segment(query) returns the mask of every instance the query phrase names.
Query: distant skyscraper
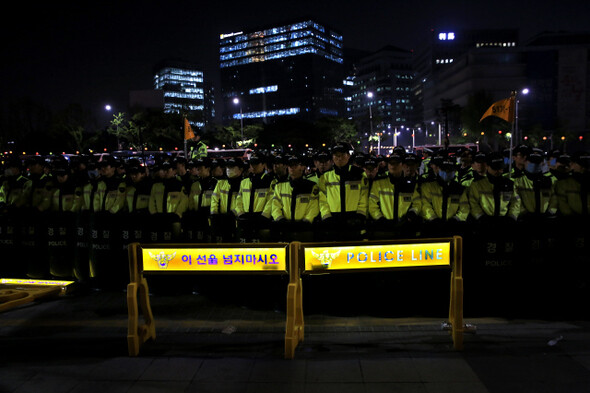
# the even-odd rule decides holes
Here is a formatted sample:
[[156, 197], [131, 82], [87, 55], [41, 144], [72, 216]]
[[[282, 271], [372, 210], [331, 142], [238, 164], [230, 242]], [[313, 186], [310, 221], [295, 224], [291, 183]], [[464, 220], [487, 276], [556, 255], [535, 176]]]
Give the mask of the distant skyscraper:
[[519, 38], [518, 29], [468, 29], [464, 30], [431, 30], [425, 46], [417, 51], [415, 58], [416, 79], [413, 88], [413, 94], [415, 98], [415, 104], [422, 115], [420, 116], [427, 123], [437, 120], [437, 112], [440, 102], [433, 101], [433, 88], [436, 84], [437, 74], [452, 66], [457, 59], [471, 50], [479, 49], [486, 50], [491, 48], [508, 49], [518, 46]]
[[170, 61], [169, 60], [161, 63], [156, 66], [154, 74], [154, 89], [164, 91], [164, 112], [186, 114], [191, 118], [194, 125], [200, 128], [204, 127], [214, 116], [213, 99], [210, 95], [212, 88], [206, 87], [203, 71], [196, 65], [180, 61]]
[[344, 73], [342, 51], [343, 46], [342, 35], [324, 25], [308, 20], [276, 26], [220, 35], [220, 65], [224, 121], [243, 119], [252, 121], [259, 120], [265, 121], [283, 116], [292, 116], [307, 120], [314, 120], [323, 116], [338, 116], [344, 114], [342, 87]]
[[[351, 98], [351, 116], [360, 123], [364, 132], [369, 132], [369, 112], [373, 118], [373, 132], [391, 133], [402, 126], [409, 128], [414, 126], [415, 119], [411, 97], [411, 90], [414, 80], [414, 74], [412, 62], [412, 52], [391, 46], [387, 46], [361, 59], [355, 64], [354, 91]], [[368, 93], [372, 93], [370, 98]]]

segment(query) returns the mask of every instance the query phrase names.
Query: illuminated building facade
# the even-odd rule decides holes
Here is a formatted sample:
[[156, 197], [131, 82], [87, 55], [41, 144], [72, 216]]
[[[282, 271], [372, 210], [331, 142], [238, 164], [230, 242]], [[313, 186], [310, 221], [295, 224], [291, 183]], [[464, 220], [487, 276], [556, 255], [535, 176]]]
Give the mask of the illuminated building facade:
[[437, 83], [437, 75], [452, 66], [458, 58], [474, 50], [496, 50], [501, 51], [510, 50], [519, 46], [519, 29], [482, 29], [450, 30], [437, 30], [433, 29], [425, 41], [426, 46], [417, 51], [415, 58], [416, 79], [413, 88], [413, 99], [415, 107], [420, 113], [419, 117], [423, 119], [425, 123], [429, 124], [433, 121], [440, 121], [437, 111], [440, 106], [440, 101], [436, 101], [433, 95], [434, 89]]
[[195, 65], [189, 63], [178, 61], [164, 61], [156, 66], [154, 74], [154, 90], [163, 90], [164, 102], [164, 113], [174, 113], [187, 114], [194, 126], [202, 128], [214, 118], [214, 100], [211, 87], [205, 83], [203, 71]]
[[312, 121], [324, 116], [343, 116], [344, 108], [342, 82], [344, 73], [342, 35], [328, 27], [310, 20], [293, 23], [287, 23], [278, 26], [220, 35], [220, 71], [223, 106], [223, 119], [225, 123], [242, 118], [246, 121], [260, 121], [267, 122], [271, 119], [290, 116]]
[[410, 128], [415, 122], [411, 92], [415, 74], [413, 69], [412, 58], [412, 52], [391, 46], [387, 46], [359, 60], [355, 65], [354, 90], [351, 99], [351, 116], [361, 124], [361, 129], [370, 132], [369, 120], [369, 113], [373, 118], [373, 132], [391, 133], [403, 126]]

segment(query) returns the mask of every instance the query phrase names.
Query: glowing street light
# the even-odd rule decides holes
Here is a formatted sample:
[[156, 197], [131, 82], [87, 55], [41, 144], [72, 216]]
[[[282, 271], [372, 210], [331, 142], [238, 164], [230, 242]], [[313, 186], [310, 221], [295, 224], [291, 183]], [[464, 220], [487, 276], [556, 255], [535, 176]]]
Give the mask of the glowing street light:
[[[370, 134], [373, 135], [373, 123], [372, 108], [372, 104], [373, 92], [369, 92], [371, 91], [367, 92], [367, 96], [369, 99], [370, 100], [368, 105], [369, 107], [370, 127]], [[380, 155], [380, 134], [378, 137], [378, 150], [377, 154]]]
[[241, 136], [242, 144], [244, 140], [243, 123], [243, 117], [242, 106], [240, 101], [237, 97], [233, 99], [233, 103], [237, 105], [239, 105], [240, 113], [240, 122], [241, 132]]

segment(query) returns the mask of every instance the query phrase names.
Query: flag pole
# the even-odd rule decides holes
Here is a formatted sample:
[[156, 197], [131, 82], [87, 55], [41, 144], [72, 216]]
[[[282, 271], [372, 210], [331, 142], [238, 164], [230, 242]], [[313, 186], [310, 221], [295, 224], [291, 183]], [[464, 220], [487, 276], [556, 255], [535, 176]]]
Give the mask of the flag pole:
[[518, 111], [516, 95], [516, 91], [512, 91], [511, 95], [515, 105], [513, 114], [512, 123], [512, 131], [510, 141], [509, 162], [509, 169], [508, 174], [510, 177], [511, 173], [512, 167], [513, 145], [513, 141], [516, 133], [517, 132], [516, 127], [517, 111]]

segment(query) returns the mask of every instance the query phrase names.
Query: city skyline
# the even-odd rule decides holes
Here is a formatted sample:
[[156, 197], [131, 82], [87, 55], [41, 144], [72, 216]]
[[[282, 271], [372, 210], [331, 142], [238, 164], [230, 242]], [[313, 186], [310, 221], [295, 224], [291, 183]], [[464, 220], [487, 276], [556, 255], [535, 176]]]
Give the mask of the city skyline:
[[11, 14], [17, 25], [6, 32], [8, 59], [1, 64], [6, 81], [2, 90], [2, 103], [18, 97], [28, 97], [53, 109], [63, 108], [69, 103], [78, 103], [98, 115], [106, 103], [113, 105], [114, 110], [126, 109], [129, 91], [152, 88], [153, 66], [162, 59], [179, 58], [202, 65], [206, 79], [216, 79], [219, 71], [219, 34], [300, 18], [312, 18], [343, 33], [345, 48], [375, 51], [387, 44], [415, 51], [431, 29], [492, 28], [519, 28], [522, 42], [541, 31], [587, 31], [583, 20], [583, 1], [521, 2], [498, 1], [485, 5], [458, 1], [438, 2], [422, 2], [418, 5], [403, 3], [382, 4], [375, 1], [356, 2], [342, 1], [282, 3], [276, 2], [201, 4], [142, 2], [131, 1], [116, 5], [94, 4], [89, 8], [75, 5], [58, 9], [43, 4], [36, 9], [26, 10], [19, 6], [21, 13]]

